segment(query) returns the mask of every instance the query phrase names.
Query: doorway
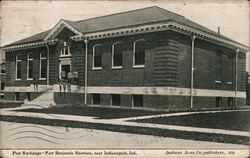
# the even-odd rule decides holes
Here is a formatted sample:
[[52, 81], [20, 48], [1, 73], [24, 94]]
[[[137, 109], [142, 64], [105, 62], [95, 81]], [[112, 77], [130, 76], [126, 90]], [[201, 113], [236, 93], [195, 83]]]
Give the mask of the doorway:
[[65, 79], [68, 79], [68, 74], [71, 70], [71, 68], [70, 64], [66, 65], [61, 65], [61, 77]]
[[62, 79], [68, 79], [68, 73], [71, 72], [71, 58], [62, 58], [61, 60], [60, 58], [59, 69], [59, 78]]

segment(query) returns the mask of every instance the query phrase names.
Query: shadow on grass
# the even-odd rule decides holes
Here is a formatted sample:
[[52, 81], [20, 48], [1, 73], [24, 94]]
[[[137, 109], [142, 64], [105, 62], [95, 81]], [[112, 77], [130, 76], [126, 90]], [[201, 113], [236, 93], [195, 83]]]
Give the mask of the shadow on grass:
[[123, 109], [96, 107], [86, 107], [74, 106], [65, 106], [63, 107], [54, 107], [43, 109], [27, 109], [17, 110], [15, 111], [30, 112], [44, 113], [51, 114], [63, 114], [68, 115], [87, 116], [95, 117], [98, 119], [110, 119], [121, 118], [134, 117], [151, 115], [164, 114], [168, 112], [149, 111], [144, 110], [128, 109]]
[[250, 137], [238, 136], [227, 135], [219, 134], [202, 133], [198, 132], [191, 132], [181, 131], [171, 130], [152, 128], [144, 127], [140, 127], [139, 123], [137, 127], [131, 126], [121, 125], [117, 125], [98, 123], [81, 122], [77, 121], [69, 121], [65, 120], [49, 119], [39, 118], [27, 117], [17, 116], [1, 115], [0, 118], [1, 121], [15, 122], [20, 123], [29, 123], [41, 125], [58, 126], [62, 127], [81, 128], [93, 129], [109, 131], [125, 133], [134, 134], [140, 134], [158, 136], [165, 137], [169, 137], [181, 139], [195, 140], [216, 142], [225, 143], [239, 144], [250, 145]]
[[187, 126], [204, 128], [223, 129], [228, 130], [245, 131], [249, 132], [250, 128], [250, 111], [234, 111], [230, 112], [226, 112], [208, 113], [202, 113], [186, 115], [179, 116], [163, 117], [159, 117], [146, 119], [130, 120], [131, 122], [150, 123], [157, 124], [172, 125]]

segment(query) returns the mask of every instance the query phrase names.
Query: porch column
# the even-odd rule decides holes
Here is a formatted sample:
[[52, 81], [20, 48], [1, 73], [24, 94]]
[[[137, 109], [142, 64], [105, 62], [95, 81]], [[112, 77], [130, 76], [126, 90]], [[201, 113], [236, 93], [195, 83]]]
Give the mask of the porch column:
[[192, 44], [191, 45], [191, 81], [190, 86], [191, 84], [190, 89], [190, 109], [193, 109], [193, 88], [194, 74], [193, 76], [194, 68], [194, 42], [196, 37], [197, 36], [193, 35], [191, 37]]
[[87, 74], [88, 67], [87, 69], [88, 64], [87, 60], [88, 56], [87, 57], [88, 53], [88, 39], [87, 37], [84, 41], [85, 45], [85, 90], [84, 88], [85, 97], [84, 102], [85, 100], [85, 105], [87, 105], [87, 78], [88, 72]]

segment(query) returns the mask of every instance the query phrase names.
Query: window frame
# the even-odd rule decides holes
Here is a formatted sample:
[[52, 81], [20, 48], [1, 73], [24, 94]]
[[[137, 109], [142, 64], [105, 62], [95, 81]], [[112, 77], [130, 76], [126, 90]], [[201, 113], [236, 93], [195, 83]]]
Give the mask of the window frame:
[[135, 61], [136, 47], [136, 43], [139, 42], [143, 42], [141, 41], [146, 42], [146, 40], [144, 39], [137, 39], [139, 40], [135, 40], [133, 43], [133, 68], [144, 68], [145, 66], [145, 56], [146, 52], [145, 54], [146, 50], [144, 47], [145, 50], [144, 55], [144, 64], [142, 65], [135, 65]]
[[[119, 94], [111, 94], [111, 106], [114, 106], [121, 107], [121, 95]], [[114, 96], [118, 96], [119, 98], [119, 105], [117, 105], [113, 104], [113, 102]]]
[[[21, 76], [22, 76], [21, 74], [20, 78], [17, 78], [17, 74], [18, 74], [17, 68], [18, 62], [22, 63], [21, 56], [21, 54], [17, 54], [16, 57], [16, 63], [15, 61], [16, 67], [15, 66], [16, 69], [15, 80], [21, 80]], [[17, 58], [20, 56], [20, 59]], [[21, 66], [20, 69], [21, 71]]]
[[[60, 53], [60, 57], [70, 57], [71, 56], [71, 52], [69, 51], [71, 51], [70, 46], [63, 46], [65, 47], [61, 48]], [[66, 55], [65, 56], [66, 48], [68, 49], [68, 54]]]
[[[133, 94], [132, 97], [132, 107], [135, 108], [144, 108], [144, 96], [141, 94]], [[142, 98], [142, 106], [136, 106], [134, 105], [134, 101], [136, 96], [141, 96]]]
[[[48, 70], [47, 64], [48, 60], [47, 62], [47, 53], [45, 51], [41, 51], [43, 52], [40, 52], [40, 56], [39, 67], [39, 80], [46, 80], [47, 77], [47, 73], [45, 78], [43, 78], [41, 77], [42, 71], [42, 60], [46, 60], [46, 74]], [[46, 53], [46, 57], [42, 57], [42, 53]]]
[[[92, 102], [91, 101], [92, 105], [101, 105], [101, 94], [99, 93], [92, 93], [92, 100], [91, 98]], [[99, 104], [94, 103], [95, 99], [94, 101], [94, 96], [98, 96], [99, 98]]]
[[[32, 52], [27, 55], [27, 80], [33, 80], [34, 76], [33, 76], [34, 75], [32, 71], [32, 78], [29, 78], [29, 67], [30, 67], [30, 63], [29, 63], [30, 61], [34, 61], [34, 58], [30, 58], [30, 56], [32, 54]], [[35, 67], [32, 65], [33, 67]], [[32, 69], [33, 71], [35, 71]], [[34, 63], [33, 63], [34, 64]]]
[[[115, 53], [114, 49], [116, 44], [124, 44], [121, 42], [116, 42], [112, 44], [112, 69], [122, 69], [122, 65], [120, 66], [114, 66], [114, 53]], [[122, 58], [121, 60], [123, 60]], [[122, 53], [122, 55], [123, 55], [123, 54]], [[122, 63], [123, 65], [123, 62]]]
[[[223, 69], [222, 71], [223, 67], [222, 69], [223, 65], [223, 58], [222, 60], [223, 56], [222, 57], [223, 53], [221, 50], [217, 50], [215, 53], [216, 57], [215, 62], [215, 67], [216, 65], [215, 70], [215, 83], [222, 83], [222, 75]], [[217, 77], [218, 71], [218, 67], [217, 69], [218, 64], [217, 61], [219, 61], [218, 59], [218, 55], [220, 58], [220, 63], [219, 62], [220, 66], [220, 78], [218, 81], [218, 75]]]
[[[227, 63], [229, 63], [229, 64], [228, 68], [229, 66], [231, 70], [231, 72], [229, 72], [229, 74], [230, 78], [228, 79], [227, 77], [227, 82], [226, 83], [230, 85], [234, 84], [233, 83], [234, 73], [234, 56], [232, 52], [230, 52], [225, 56], [227, 56], [227, 60], [231, 61]], [[226, 70], [229, 71], [229, 70], [230, 69]]]
[[[102, 69], [102, 66], [100, 67], [95, 67], [94, 63], [95, 64], [94, 60], [95, 62], [95, 48], [99, 46], [102, 46], [102, 44], [97, 44], [93, 46], [92, 59], [92, 70], [98, 70]], [[102, 55], [101, 56], [101, 61], [102, 59]], [[102, 52], [100, 53], [102, 54]], [[100, 64], [102, 65], [102, 63]]]

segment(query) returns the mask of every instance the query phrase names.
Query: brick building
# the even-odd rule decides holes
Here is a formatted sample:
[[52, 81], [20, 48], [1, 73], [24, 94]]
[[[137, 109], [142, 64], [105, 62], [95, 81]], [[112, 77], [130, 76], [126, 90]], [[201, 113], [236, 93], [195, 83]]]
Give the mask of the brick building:
[[[5, 46], [6, 56], [6, 78], [5, 99], [25, 100], [27, 104], [51, 105], [56, 104], [81, 104], [106, 106], [110, 107], [156, 109], [165, 110], [205, 109], [224, 108], [230, 108], [245, 105], [246, 101], [245, 82], [246, 54], [248, 47], [187, 19], [183, 16], [171, 12], [158, 7], [151, 7], [100, 17], [79, 21], [61, 20], [51, 29]], [[33, 84], [38, 84], [38, 90]]]

